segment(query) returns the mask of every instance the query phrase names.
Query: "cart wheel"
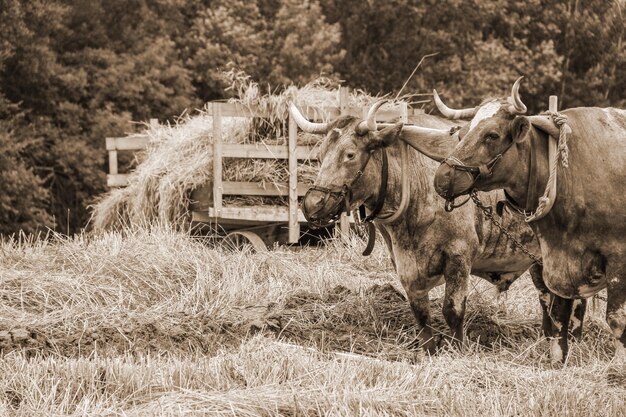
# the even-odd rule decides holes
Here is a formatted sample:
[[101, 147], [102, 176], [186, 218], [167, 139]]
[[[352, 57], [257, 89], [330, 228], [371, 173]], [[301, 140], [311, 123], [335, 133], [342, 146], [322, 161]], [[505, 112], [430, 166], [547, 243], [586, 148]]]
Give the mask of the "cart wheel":
[[250, 231], [237, 231], [226, 234], [222, 242], [222, 247], [232, 250], [255, 252], [264, 252], [268, 251], [267, 246], [260, 236]]

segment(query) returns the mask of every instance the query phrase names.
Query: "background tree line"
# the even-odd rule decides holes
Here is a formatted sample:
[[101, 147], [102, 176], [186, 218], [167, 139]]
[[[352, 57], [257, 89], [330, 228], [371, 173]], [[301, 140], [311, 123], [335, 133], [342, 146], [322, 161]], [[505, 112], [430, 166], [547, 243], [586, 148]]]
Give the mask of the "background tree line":
[[33, 232], [46, 226], [64, 232], [76, 232], [86, 224], [89, 202], [105, 189], [106, 167], [105, 136], [122, 135], [138, 127], [130, 122], [158, 118], [163, 122], [208, 101], [227, 97], [222, 71], [232, 69], [245, 72], [261, 84], [276, 90], [291, 83], [302, 84], [322, 74], [344, 81], [347, 86], [385, 93], [398, 92], [422, 56], [437, 53], [422, 65], [403, 93], [426, 93], [437, 87], [451, 106], [474, 105], [487, 95], [504, 93], [519, 74], [526, 76], [522, 94], [531, 111], [543, 110], [548, 95], [558, 93], [563, 107], [587, 105], [624, 107], [626, 103], [626, 49], [624, 45], [624, 0], [575, 0], [368, 0], [0, 0], [0, 233]]

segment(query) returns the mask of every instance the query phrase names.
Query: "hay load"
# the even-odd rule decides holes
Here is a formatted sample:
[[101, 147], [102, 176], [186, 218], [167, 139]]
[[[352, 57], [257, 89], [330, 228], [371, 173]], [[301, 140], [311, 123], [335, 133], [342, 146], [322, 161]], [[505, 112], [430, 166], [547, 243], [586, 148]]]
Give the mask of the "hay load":
[[[212, 119], [206, 108], [193, 115], [183, 116], [174, 124], [148, 126], [144, 133], [150, 138], [145, 151], [137, 154], [137, 167], [129, 174], [127, 187], [113, 189], [107, 193], [94, 205], [91, 224], [96, 231], [117, 229], [134, 225], [148, 226], [157, 223], [178, 228], [188, 223], [192, 191], [212, 183], [212, 158], [213, 132]], [[246, 79], [232, 84], [238, 98], [230, 100], [251, 109], [260, 109], [270, 117], [222, 117], [223, 143], [282, 145], [287, 144], [288, 104], [293, 101], [299, 106], [322, 107], [339, 106], [339, 90], [328, 79], [319, 79], [301, 88], [291, 87], [276, 95], [262, 95], [257, 84]], [[226, 158], [223, 162], [223, 181], [259, 182], [268, 187], [288, 181], [287, 161], [276, 159], [250, 159]], [[224, 206], [271, 205], [286, 205], [286, 197], [224, 196]], [[312, 184], [317, 174], [318, 166], [317, 161], [303, 161], [298, 164], [298, 183]], [[354, 91], [342, 98], [344, 106], [362, 107], [371, 103], [375, 98], [360, 91]], [[298, 144], [314, 144], [320, 140], [319, 136], [298, 132]]]

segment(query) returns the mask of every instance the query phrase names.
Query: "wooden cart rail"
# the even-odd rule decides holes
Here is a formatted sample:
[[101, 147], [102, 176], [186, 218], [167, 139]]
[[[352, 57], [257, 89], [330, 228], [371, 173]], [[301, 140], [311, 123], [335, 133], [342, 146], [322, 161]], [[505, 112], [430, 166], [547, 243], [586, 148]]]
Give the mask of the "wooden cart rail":
[[[223, 143], [222, 117], [260, 117], [267, 116], [267, 109], [255, 109], [235, 103], [214, 102], [207, 105], [207, 112], [213, 119], [212, 129], [213, 143], [213, 166], [212, 205], [202, 210], [193, 210], [192, 219], [196, 221], [219, 223], [219, 219], [266, 222], [287, 222], [289, 234], [288, 240], [291, 244], [297, 242], [300, 236], [300, 224], [306, 221], [298, 206], [298, 197], [305, 194], [308, 187], [297, 182], [297, 172], [298, 160], [317, 160], [317, 152], [313, 147], [297, 145], [297, 124], [290, 116], [288, 123], [288, 145], [245, 144]], [[289, 183], [265, 184], [253, 182], [243, 182], [223, 181], [222, 174], [223, 158], [251, 158], [288, 159]], [[148, 135], [135, 135], [121, 138], [106, 138], [106, 148], [109, 153], [109, 174], [107, 178], [107, 185], [113, 187], [127, 185], [127, 175], [118, 173], [117, 152], [144, 149], [149, 141]], [[288, 206], [223, 207], [223, 195], [276, 196], [288, 196]], [[337, 107], [301, 107], [302, 113], [312, 121], [327, 120], [346, 114], [364, 117], [370, 107], [349, 107], [341, 105]], [[382, 109], [377, 114], [377, 121], [384, 122], [399, 119], [405, 123], [410, 116], [422, 113], [422, 109], [410, 109], [405, 103], [401, 103], [394, 109]], [[344, 87], [339, 89], [340, 103], [347, 103], [348, 89]], [[344, 215], [340, 221], [342, 230], [348, 230], [348, 218]]]

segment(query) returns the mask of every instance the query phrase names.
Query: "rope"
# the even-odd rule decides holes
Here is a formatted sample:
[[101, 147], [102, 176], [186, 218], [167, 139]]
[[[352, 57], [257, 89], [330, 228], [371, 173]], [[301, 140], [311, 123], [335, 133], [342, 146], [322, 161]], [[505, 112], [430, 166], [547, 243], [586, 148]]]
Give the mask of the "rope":
[[557, 112], [546, 112], [547, 115], [550, 116], [555, 124], [559, 129], [558, 147], [558, 151], [557, 155], [560, 155], [561, 160], [563, 167], [567, 168], [569, 166], [567, 141], [569, 135], [572, 131], [567, 122], [567, 116], [561, 114]]
[[567, 143], [568, 138], [572, 131], [570, 127], [567, 123], [567, 116], [561, 114], [557, 112], [548, 112], [543, 113], [553, 118], [551, 119], [559, 129], [559, 135], [557, 149], [550, 164], [550, 173], [543, 196], [539, 198], [538, 206], [535, 212], [525, 217], [526, 222], [537, 220], [545, 216], [551, 207], [551, 201], [556, 198], [556, 195], [551, 195], [552, 190], [556, 190], [555, 184], [557, 179], [557, 169], [559, 158], [564, 168], [568, 168], [569, 164], [568, 156], [569, 154]]

